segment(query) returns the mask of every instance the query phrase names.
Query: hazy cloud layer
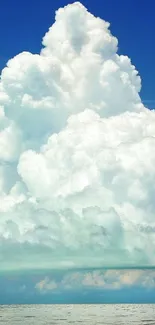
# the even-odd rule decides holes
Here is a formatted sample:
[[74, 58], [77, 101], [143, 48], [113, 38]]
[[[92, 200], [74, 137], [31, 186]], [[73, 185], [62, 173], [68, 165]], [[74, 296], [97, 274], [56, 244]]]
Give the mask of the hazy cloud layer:
[[97, 270], [93, 271], [77, 272], [68, 273], [62, 276], [62, 278], [58, 280], [54, 277], [47, 276], [35, 284], [35, 288], [38, 292], [43, 293], [50, 291], [54, 292], [58, 291], [67, 290], [73, 290], [82, 289], [83, 291], [87, 289], [102, 290], [117, 290], [131, 288], [135, 288], [135, 287], [151, 289], [155, 288], [155, 271], [153, 270], [110, 270], [105, 271], [101, 270]]
[[39, 56], [24, 51], [8, 62], [7, 66], [2, 72], [0, 84], [0, 253], [1, 268], [15, 268], [26, 267], [33, 268], [90, 266], [155, 264], [155, 205], [154, 201], [155, 187], [155, 112], [144, 107], [139, 96], [141, 81], [135, 68], [128, 57], [117, 54], [117, 39], [109, 32], [109, 24], [91, 14], [78, 2], [58, 10], [56, 14], [56, 20], [43, 39], [43, 48]]

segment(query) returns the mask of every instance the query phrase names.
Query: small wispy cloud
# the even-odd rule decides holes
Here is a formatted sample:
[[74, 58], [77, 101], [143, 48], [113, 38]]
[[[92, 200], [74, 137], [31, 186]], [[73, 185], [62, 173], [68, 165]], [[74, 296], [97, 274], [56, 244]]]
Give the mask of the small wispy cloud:
[[47, 277], [46, 277], [40, 281], [37, 284], [36, 282], [35, 289], [36, 289], [40, 291], [41, 292], [52, 291], [58, 288], [58, 284], [53, 280], [52, 280]]

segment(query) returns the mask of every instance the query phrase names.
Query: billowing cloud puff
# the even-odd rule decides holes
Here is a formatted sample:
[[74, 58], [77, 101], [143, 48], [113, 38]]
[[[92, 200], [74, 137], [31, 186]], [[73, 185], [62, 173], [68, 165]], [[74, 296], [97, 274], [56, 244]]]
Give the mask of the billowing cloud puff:
[[133, 265], [155, 265], [155, 205], [154, 201], [155, 187], [155, 112], [144, 107], [139, 96], [141, 81], [135, 68], [128, 57], [117, 54], [117, 39], [111, 35], [108, 23], [91, 15], [81, 3], [75, 3], [57, 11], [55, 22], [43, 39], [43, 48], [39, 56], [23, 52], [8, 62], [7, 67], [2, 71], [0, 85], [0, 250], [1, 254], [0, 259], [3, 268], [52, 268], [67, 267]]

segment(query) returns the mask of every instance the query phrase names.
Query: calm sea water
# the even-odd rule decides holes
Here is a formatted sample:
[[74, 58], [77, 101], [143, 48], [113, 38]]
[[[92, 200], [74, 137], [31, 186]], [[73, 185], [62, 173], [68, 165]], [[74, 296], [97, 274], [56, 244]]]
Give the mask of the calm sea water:
[[20, 324], [24, 325], [28, 324], [35, 325], [57, 325], [69, 324], [86, 325], [86, 324], [93, 325], [106, 324], [121, 325], [134, 324], [151, 325], [155, 325], [155, 305], [17, 305], [11, 306], [0, 306], [0, 323], [2, 324], [13, 325]]

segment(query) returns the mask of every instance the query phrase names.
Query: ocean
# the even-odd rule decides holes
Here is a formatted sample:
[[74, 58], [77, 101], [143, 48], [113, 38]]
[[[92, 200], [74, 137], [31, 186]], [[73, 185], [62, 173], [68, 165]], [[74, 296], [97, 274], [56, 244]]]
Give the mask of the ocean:
[[139, 325], [155, 325], [155, 305], [126, 305], [128, 304], [120, 305], [96, 305], [0, 305], [0, 324], [13, 325], [21, 324], [24, 325], [57, 325], [55, 324], [61, 325], [66, 324], [87, 325], [85, 324], [94, 325], [104, 324], [106, 325], [110, 324], [117, 325], [126, 325], [130, 324]]

